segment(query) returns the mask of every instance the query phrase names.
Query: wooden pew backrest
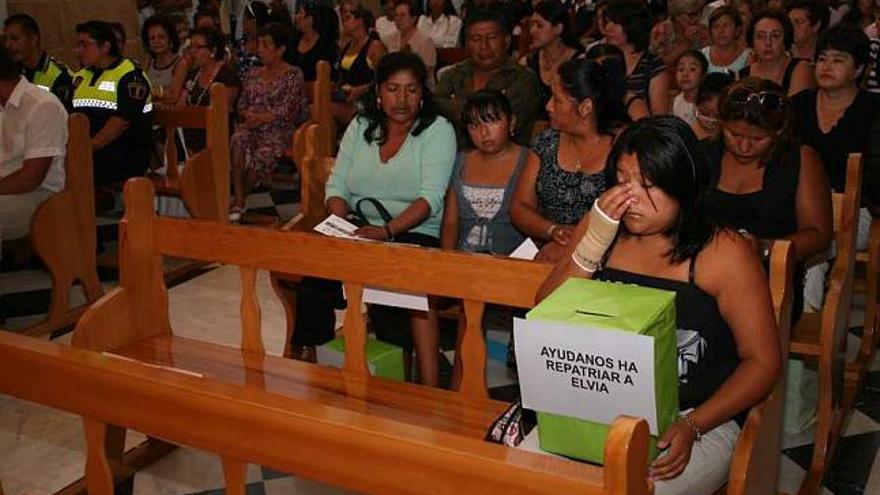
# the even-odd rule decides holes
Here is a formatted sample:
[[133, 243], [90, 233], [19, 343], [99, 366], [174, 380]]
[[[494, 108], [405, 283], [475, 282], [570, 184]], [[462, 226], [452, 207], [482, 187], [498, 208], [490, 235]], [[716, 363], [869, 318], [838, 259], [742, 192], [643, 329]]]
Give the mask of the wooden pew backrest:
[[[38, 207], [32, 221], [31, 238], [34, 249], [44, 262], [52, 280], [52, 288], [49, 311], [45, 321], [23, 331], [29, 335], [42, 335], [74, 323], [91, 302], [97, 301], [102, 292], [96, 269], [96, 233], [92, 154], [87, 116], [75, 114], [68, 119], [68, 140], [65, 164], [65, 187]], [[77, 282], [81, 283], [88, 303], [76, 308], [70, 308], [70, 289]]]
[[[222, 84], [214, 83], [210, 89], [211, 103], [208, 107], [190, 106], [157, 107], [153, 121], [166, 130], [165, 160], [166, 170], [164, 185], [167, 189], [160, 192], [181, 196], [192, 217], [228, 222], [230, 153], [229, 140], [229, 111], [227, 90]], [[179, 160], [176, 135], [179, 129], [205, 129], [206, 147], [190, 156], [186, 162], [182, 172], [178, 172], [177, 164]]]
[[[200, 417], [199, 427], [173, 420], [169, 426], [138, 405], [137, 411], [76, 411], [100, 422], [117, 424], [223, 454], [225, 463], [238, 473], [242, 459], [328, 481], [353, 489], [377, 493], [422, 491], [419, 479], [430, 479], [436, 492], [490, 492], [647, 494], [647, 432], [644, 421], [621, 420], [606, 445], [609, 467], [602, 469], [502, 447], [481, 441], [487, 425], [506, 406], [486, 399], [485, 346], [482, 335], [482, 313], [486, 302], [528, 308], [551, 267], [540, 263], [403, 246], [348, 241], [311, 234], [235, 226], [202, 220], [156, 217], [153, 211], [152, 182], [133, 178], [125, 187], [126, 214], [120, 225], [121, 283], [83, 316], [74, 334], [74, 345], [88, 350], [118, 352], [135, 362], [112, 363], [114, 375], [121, 380], [139, 360], [159, 360], [165, 366], [176, 366], [212, 355], [226, 355], [222, 369], [244, 366], [241, 380], [217, 381], [173, 374], [177, 396], [139, 396], [139, 388], [127, 385], [129, 404], [161, 401], [167, 416], [175, 419], [192, 413]], [[365, 356], [366, 328], [361, 312], [347, 312], [344, 329], [347, 350], [342, 371], [264, 355], [255, 285], [257, 269], [343, 280], [351, 307], [360, 307], [364, 285], [440, 295], [464, 300], [466, 325], [462, 348], [464, 378], [460, 394], [370, 377]], [[162, 255], [239, 265], [241, 274], [241, 351], [172, 336], [168, 316], [168, 295], [163, 282], [160, 263]], [[104, 396], [118, 397], [122, 383], [105, 382]], [[290, 380], [290, 397], [271, 383], [283, 376]], [[196, 403], [226, 416], [217, 417], [192, 411]], [[395, 409], [405, 402], [417, 406], [417, 411]], [[470, 410], [467, 431], [451, 421], [463, 421]], [[315, 386], [319, 379], [333, 386], [333, 391]], [[185, 349], [203, 349], [189, 358], [184, 358]], [[161, 385], [152, 383], [145, 388], [157, 393]], [[389, 472], [393, 476], [376, 476], [376, 472]], [[234, 435], [227, 428], [239, 424]], [[101, 442], [100, 427], [94, 439]], [[94, 365], [108, 364], [88, 359]], [[246, 435], [249, 442], [236, 441]]]
[[[784, 368], [769, 396], [750, 410], [737, 443], [731, 465], [726, 495], [765, 495], [776, 494], [777, 482], [780, 466], [780, 454], [782, 431], [782, 416], [785, 397], [785, 374]], [[770, 290], [779, 334], [783, 365], [787, 362], [790, 332], [793, 295], [794, 252], [792, 242], [785, 240], [775, 241], [771, 251], [769, 275]]]

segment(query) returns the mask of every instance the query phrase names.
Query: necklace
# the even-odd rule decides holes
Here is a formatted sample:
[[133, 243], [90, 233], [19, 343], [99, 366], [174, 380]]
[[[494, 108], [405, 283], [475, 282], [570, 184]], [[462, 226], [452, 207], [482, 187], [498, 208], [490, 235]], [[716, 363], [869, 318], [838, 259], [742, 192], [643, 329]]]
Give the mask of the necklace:
[[[566, 134], [566, 137], [569, 144], [569, 147], [573, 155], [576, 166], [574, 172], [582, 172], [583, 166], [583, 162], [581, 159], [582, 154], [580, 151], [574, 137], [570, 134]], [[594, 154], [598, 144], [602, 138], [602, 137], [598, 135], [593, 138], [588, 151], [582, 155], [588, 158], [592, 158], [593, 153]]]

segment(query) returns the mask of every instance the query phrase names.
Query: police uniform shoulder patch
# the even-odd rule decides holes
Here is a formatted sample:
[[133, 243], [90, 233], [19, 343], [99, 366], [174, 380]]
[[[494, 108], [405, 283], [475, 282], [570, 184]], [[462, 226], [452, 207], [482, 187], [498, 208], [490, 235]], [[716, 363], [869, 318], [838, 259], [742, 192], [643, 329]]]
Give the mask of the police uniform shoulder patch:
[[82, 76], [78, 76], [74, 78], [73, 83], [73, 87], [74, 89], [78, 88], [81, 83], [82, 83], [84, 79]]
[[138, 100], [145, 100], [148, 94], [149, 89], [148, 89], [147, 85], [140, 81], [135, 80], [128, 83], [127, 86], [128, 96], [133, 99]]

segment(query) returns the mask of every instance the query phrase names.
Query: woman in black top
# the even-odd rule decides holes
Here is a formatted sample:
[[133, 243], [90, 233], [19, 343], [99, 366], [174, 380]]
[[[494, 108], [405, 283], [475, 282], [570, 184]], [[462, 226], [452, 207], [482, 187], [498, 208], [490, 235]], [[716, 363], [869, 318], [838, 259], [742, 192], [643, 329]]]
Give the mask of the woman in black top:
[[[687, 124], [674, 117], [649, 117], [632, 124], [616, 141], [608, 159], [608, 176], [616, 184], [603, 194], [592, 211], [580, 223], [573, 237], [581, 243], [559, 262], [539, 292], [541, 299], [570, 276], [637, 284], [676, 292], [679, 351], [679, 406], [684, 416], [665, 431], [657, 446], [666, 451], [653, 462], [649, 470], [657, 494], [712, 494], [727, 481], [729, 464], [740, 429], [734, 419], [768, 394], [781, 368], [781, 356], [767, 279], [749, 242], [731, 230], [720, 229], [711, 224], [704, 210], [708, 180], [705, 158]], [[592, 268], [579, 259], [583, 245], [596, 238], [597, 226], [619, 221], [617, 234], [601, 236], [614, 244], [601, 246]]]
[[[879, 104], [876, 96], [859, 88], [859, 82], [869, 64], [869, 40], [861, 30], [851, 24], [840, 24], [823, 34], [817, 44], [815, 72], [818, 88], [805, 91], [793, 97], [796, 132], [802, 143], [813, 147], [819, 154], [830, 180], [831, 187], [835, 192], [843, 193], [845, 188], [847, 160], [850, 153], [864, 153], [868, 151], [873, 122]], [[830, 267], [828, 263], [819, 263], [807, 271], [805, 298], [807, 304], [814, 308], [820, 308], [823, 304], [825, 275]], [[868, 208], [860, 209], [857, 233], [857, 249], [865, 249], [872, 218]], [[862, 205], [877, 204], [873, 199], [876, 188], [869, 185], [875, 183], [875, 174], [867, 172], [865, 184], [869, 187], [863, 187]]]
[[787, 53], [793, 44], [794, 32], [791, 22], [787, 16], [781, 12], [769, 10], [755, 16], [747, 28], [747, 39], [753, 51], [752, 55], [753, 61], [738, 73], [738, 77], [743, 78], [750, 76], [770, 80], [780, 85], [784, 90], [786, 95], [790, 96], [815, 85], [808, 61], [793, 58]]
[[339, 20], [334, 9], [328, 5], [322, 4], [314, 0], [297, 3], [294, 19], [296, 30], [287, 62], [300, 68], [303, 72], [305, 81], [315, 81], [317, 63], [321, 60], [327, 61], [331, 64], [335, 63], [337, 57], [339, 33]]
[[[827, 250], [832, 237], [832, 215], [830, 191], [827, 178], [816, 152], [808, 146], [795, 146], [791, 140], [793, 114], [790, 102], [778, 85], [769, 81], [748, 78], [731, 85], [722, 96], [720, 110], [722, 140], [707, 144], [707, 152], [712, 190], [707, 200], [708, 211], [718, 220], [747, 233], [766, 254], [771, 239], [785, 238], [793, 241], [800, 274], [794, 280], [796, 289], [803, 287], [803, 262]], [[798, 318], [803, 304], [803, 290], [796, 290], [794, 318]]]
[[338, 76], [338, 86], [333, 95], [333, 114], [339, 125], [345, 127], [357, 110], [355, 102], [369, 92], [374, 81], [374, 70], [379, 60], [387, 51], [373, 30], [375, 22], [371, 11], [356, 0], [345, 0], [340, 7], [343, 33], [349, 41], [341, 51], [335, 68]]
[[539, 77], [542, 93], [542, 120], [547, 118], [545, 107], [550, 98], [552, 82], [557, 78], [559, 66], [563, 63], [580, 55], [583, 50], [571, 30], [569, 13], [567, 8], [558, 0], [544, 0], [537, 4], [529, 22], [529, 33], [531, 37], [530, 53], [521, 59], [520, 63], [532, 69]]

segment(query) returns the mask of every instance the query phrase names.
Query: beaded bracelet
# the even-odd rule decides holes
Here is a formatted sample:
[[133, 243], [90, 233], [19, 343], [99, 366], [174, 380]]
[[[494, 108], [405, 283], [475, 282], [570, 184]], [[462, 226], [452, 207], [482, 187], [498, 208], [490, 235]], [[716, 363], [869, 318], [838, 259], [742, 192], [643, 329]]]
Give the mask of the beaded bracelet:
[[695, 435], [695, 441], [701, 441], [702, 433], [700, 428], [697, 424], [693, 417], [693, 410], [687, 414], [681, 417], [690, 428]]

